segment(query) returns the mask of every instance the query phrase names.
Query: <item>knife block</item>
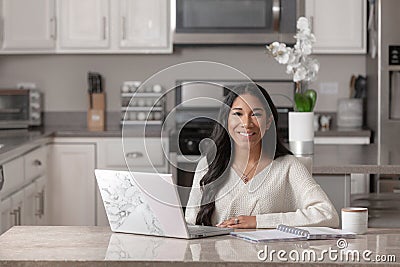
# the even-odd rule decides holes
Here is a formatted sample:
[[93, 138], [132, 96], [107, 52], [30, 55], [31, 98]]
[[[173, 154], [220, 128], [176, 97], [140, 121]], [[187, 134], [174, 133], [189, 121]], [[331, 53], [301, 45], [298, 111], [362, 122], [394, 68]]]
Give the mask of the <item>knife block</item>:
[[92, 93], [94, 94], [89, 94], [89, 108], [87, 114], [87, 127], [89, 131], [104, 131], [105, 127], [105, 93]]

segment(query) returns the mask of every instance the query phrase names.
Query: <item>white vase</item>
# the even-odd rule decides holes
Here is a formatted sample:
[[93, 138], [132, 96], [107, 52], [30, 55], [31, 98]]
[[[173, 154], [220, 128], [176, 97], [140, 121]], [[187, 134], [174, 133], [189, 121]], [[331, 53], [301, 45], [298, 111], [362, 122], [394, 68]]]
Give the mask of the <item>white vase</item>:
[[292, 153], [296, 155], [310, 155], [314, 153], [314, 112], [289, 112], [289, 116], [288, 120], [289, 124], [289, 147]]

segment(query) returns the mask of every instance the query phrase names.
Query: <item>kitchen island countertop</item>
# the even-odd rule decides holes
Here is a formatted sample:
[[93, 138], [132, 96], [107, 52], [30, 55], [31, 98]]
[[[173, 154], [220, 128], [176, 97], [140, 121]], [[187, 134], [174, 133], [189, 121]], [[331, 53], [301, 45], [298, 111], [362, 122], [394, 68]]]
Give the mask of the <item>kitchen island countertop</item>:
[[[0, 249], [0, 266], [7, 266], [135, 266], [266, 266], [288, 266], [294, 263], [306, 266], [341, 266], [349, 264], [353, 266], [369, 266], [376, 260], [378, 255], [382, 261], [384, 255], [386, 260], [382, 266], [400, 266], [400, 229], [369, 229], [366, 235], [358, 235], [356, 239], [345, 239], [347, 246], [342, 250], [356, 250], [362, 253], [367, 250], [371, 251], [370, 255], [357, 261], [352, 261], [353, 256], [339, 258], [329, 257], [327, 252], [323, 258], [321, 251], [330, 249], [340, 251], [336, 254], [342, 253], [336, 240], [321, 240], [265, 243], [252, 243], [226, 235], [201, 239], [188, 240], [127, 234], [112, 233], [108, 227], [62, 226], [18, 226], [12, 228], [0, 237], [0, 241], [3, 245]], [[318, 257], [318, 261], [311, 262], [307, 260], [299, 261], [280, 261], [274, 253], [272, 261], [270, 256], [263, 261], [258, 258], [259, 250], [265, 250], [267, 244], [269, 253], [272, 250], [286, 250], [286, 258], [293, 249], [301, 255], [306, 250], [314, 251]]]

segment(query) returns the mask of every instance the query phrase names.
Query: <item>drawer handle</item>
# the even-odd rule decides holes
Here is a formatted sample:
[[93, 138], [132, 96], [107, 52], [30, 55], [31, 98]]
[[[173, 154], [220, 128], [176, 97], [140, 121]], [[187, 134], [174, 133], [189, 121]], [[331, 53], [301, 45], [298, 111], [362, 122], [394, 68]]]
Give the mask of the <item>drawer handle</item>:
[[42, 162], [41, 161], [36, 159], [35, 161], [34, 159], [33, 165], [36, 166], [41, 166], [42, 164]]
[[126, 153], [126, 157], [129, 158], [138, 158], [143, 157], [143, 153], [139, 152], [128, 152], [130, 153]]
[[38, 207], [35, 213], [35, 215], [39, 217], [40, 219], [44, 214], [44, 190], [41, 190], [43, 191], [37, 193], [35, 196], [36, 199], [38, 200], [37, 205]]
[[19, 205], [18, 208], [13, 210], [14, 211], [10, 212], [10, 215], [14, 216], [14, 226], [21, 225], [22, 225], [21, 222], [21, 208]]

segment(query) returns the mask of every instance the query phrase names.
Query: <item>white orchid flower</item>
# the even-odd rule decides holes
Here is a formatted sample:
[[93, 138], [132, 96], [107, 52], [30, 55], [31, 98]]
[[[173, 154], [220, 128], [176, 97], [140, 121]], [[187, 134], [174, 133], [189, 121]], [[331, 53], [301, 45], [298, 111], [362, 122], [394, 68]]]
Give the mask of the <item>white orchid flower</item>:
[[272, 54], [275, 58], [280, 64], [287, 64], [289, 59], [289, 55], [291, 52], [291, 48], [286, 47], [286, 44], [282, 43], [274, 42], [269, 47], [270, 50]]
[[305, 79], [307, 74], [307, 70], [302, 66], [298, 67], [294, 73], [293, 80], [295, 82], [299, 82]]
[[297, 32], [295, 36], [296, 42], [293, 48], [287, 47], [285, 43], [274, 42], [267, 47], [267, 51], [273, 56], [278, 63], [282, 64], [286, 64], [286, 72], [291, 75], [293, 75], [293, 81], [297, 82], [314, 80], [316, 77], [319, 70], [319, 65], [318, 61], [309, 57], [312, 52], [312, 46], [315, 41], [315, 36], [311, 32], [308, 19], [304, 17], [300, 17], [297, 22]]
[[301, 31], [308, 30], [309, 30], [309, 22], [307, 18], [305, 17], [300, 17], [297, 22], [297, 26], [296, 24], [297, 29]]

